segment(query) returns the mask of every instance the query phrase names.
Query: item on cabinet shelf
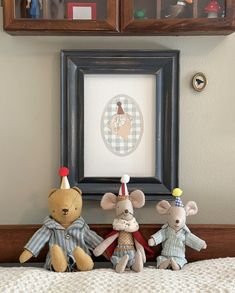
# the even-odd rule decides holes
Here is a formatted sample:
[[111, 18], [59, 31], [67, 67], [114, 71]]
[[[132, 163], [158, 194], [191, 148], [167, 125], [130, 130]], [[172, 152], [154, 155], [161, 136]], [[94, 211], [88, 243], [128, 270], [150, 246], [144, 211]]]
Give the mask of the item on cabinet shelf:
[[210, 18], [217, 18], [218, 16], [218, 14], [222, 9], [218, 2], [215, 0], [211, 0], [209, 4], [204, 8], [204, 10], [207, 14], [207, 17]]
[[24, 263], [33, 256], [37, 256], [46, 243], [49, 242], [49, 251], [46, 258], [45, 267], [46, 269], [58, 272], [73, 271], [79, 270], [84, 271], [91, 270], [94, 264], [89, 254], [90, 254], [89, 250], [95, 248], [103, 239], [94, 232], [89, 229], [89, 227], [81, 216], [82, 206], [82, 193], [80, 189], [76, 187], [70, 188], [69, 182], [67, 176], [69, 172], [67, 168], [63, 167], [59, 171], [60, 176], [62, 177], [60, 189], [52, 189], [48, 198], [48, 204], [50, 215], [44, 219], [44, 225], [35, 233], [25, 246], [23, 251], [19, 258], [20, 263]]
[[42, 0], [27, 0], [27, 3], [26, 8], [29, 9], [29, 14], [30, 18], [37, 19], [39, 19], [41, 17], [42, 9]]
[[139, 226], [133, 215], [133, 208], [140, 208], [144, 206], [145, 202], [145, 196], [143, 192], [139, 190], [135, 190], [129, 194], [127, 187], [127, 184], [131, 178], [127, 175], [123, 175], [121, 179], [121, 185], [118, 196], [112, 193], [107, 193], [102, 197], [101, 206], [104, 210], [116, 209], [116, 217], [113, 222], [113, 231], [109, 234], [105, 240], [94, 249], [93, 253], [98, 256], [106, 252], [109, 257], [117, 273], [121, 273], [125, 271], [126, 267], [131, 268], [133, 271], [138, 272], [142, 271], [144, 263], [146, 262], [146, 253], [148, 257], [153, 257], [154, 253], [138, 230], [139, 230]]
[[43, 18], [46, 19], [64, 19], [64, 1], [62, 0], [43, 0]]
[[194, 2], [191, 0], [180, 0], [174, 5], [170, 5], [170, 7], [168, 12], [169, 13], [165, 15], [165, 18], [175, 18], [184, 17], [186, 13], [186, 6], [187, 8], [188, 4], [192, 4]]
[[206, 86], [208, 82], [207, 83], [207, 79], [206, 77], [203, 73], [199, 72], [200, 73], [197, 73], [193, 76], [192, 81], [192, 85], [194, 89], [195, 90], [199, 92], [205, 89]]
[[68, 2], [67, 5], [67, 15], [68, 19], [77, 20], [96, 20], [96, 5], [95, 1], [94, 3], [89, 2], [85, 3], [72, 2]]
[[147, 19], [146, 12], [146, 10], [144, 9], [139, 9], [135, 11], [134, 14], [134, 18], [137, 19]]
[[195, 202], [190, 201], [184, 206], [181, 200], [182, 190], [176, 187], [171, 194], [175, 197], [174, 205], [171, 206], [169, 202], [165, 200], [160, 201], [156, 206], [158, 213], [162, 215], [167, 215], [167, 223], [162, 226], [161, 230], [152, 235], [148, 242], [149, 246], [155, 246], [162, 243], [162, 248], [161, 255], [157, 257], [157, 268], [162, 269], [172, 268], [174, 270], [180, 270], [187, 262], [185, 255], [185, 245], [186, 245], [198, 251], [202, 249], [206, 249], [207, 246], [205, 241], [192, 234], [188, 227], [186, 225], [186, 217], [192, 215], [196, 215], [198, 211], [198, 208]]
[[27, 6], [27, 2], [29, 1], [25, 0], [22, 0], [20, 3], [20, 7], [21, 15], [20, 13], [21, 18], [29, 18], [29, 8]]

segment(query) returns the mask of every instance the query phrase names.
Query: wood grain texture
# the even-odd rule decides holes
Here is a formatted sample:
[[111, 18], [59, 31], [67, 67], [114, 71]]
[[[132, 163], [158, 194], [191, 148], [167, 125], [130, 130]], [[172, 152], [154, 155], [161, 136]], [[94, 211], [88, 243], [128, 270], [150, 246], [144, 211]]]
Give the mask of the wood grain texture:
[[117, 31], [118, 17], [118, 0], [107, 0], [107, 16], [106, 20], [98, 20], [94, 21], [86, 20], [81, 20], [55, 19], [51, 20], [45, 19], [16, 19], [14, 16], [14, 0], [3, 0], [4, 20], [4, 29], [8, 32], [17, 35], [25, 34], [30, 35], [48, 35], [59, 34], [63, 35], [67, 33], [70, 34], [75, 34], [90, 32], [113, 32]]
[[[200, 252], [198, 252], [187, 247], [186, 252], [186, 256], [189, 261], [205, 260], [206, 259], [226, 257], [235, 257], [235, 225], [189, 225], [189, 227], [193, 233], [207, 242], [207, 249]], [[42, 225], [0, 225], [0, 263], [17, 263], [24, 246], [36, 230], [40, 228]], [[140, 224], [140, 230], [147, 241], [152, 234], [153, 234], [161, 228], [161, 225], [153, 224]], [[109, 233], [112, 229], [112, 226], [108, 224], [90, 224], [89, 227], [103, 237]], [[37, 258], [32, 258], [32, 262], [44, 262], [48, 247], [45, 247], [41, 252]], [[151, 260], [154, 261], [156, 257], [160, 252], [161, 248], [160, 244], [156, 247], [154, 247], [155, 257]], [[100, 257], [98, 258], [94, 258], [95, 261], [105, 261], [105, 257]]]
[[[4, 30], [10, 34], [15, 35], [102, 35], [131, 36], [154, 35], [210, 35], [226, 35], [235, 31], [235, 0], [226, 0], [226, 6], [225, 17], [210, 19], [206, 18], [191, 18], [159, 19], [161, 13], [158, 11], [155, 18], [138, 20], [133, 18], [134, 10], [134, 0], [107, 0], [107, 18], [103, 20], [90, 21], [90, 20], [77, 21], [64, 19], [62, 20], [55, 19], [51, 20], [45, 19], [39, 19], [35, 20], [29, 19], [16, 19], [14, 15], [14, 0], [3, 0], [3, 8]], [[151, 7], [147, 1], [143, 1], [144, 5], [151, 11]], [[194, 4], [193, 13], [194, 17], [196, 16], [196, 7]]]
[[183, 18], [161, 19], [147, 19], [137, 20], [133, 18], [133, 12], [134, 0], [121, 0], [121, 7], [120, 11], [123, 18], [122, 22], [121, 33], [128, 34], [139, 35], [139, 33], [147, 35], [207, 35], [228, 34], [233, 32], [234, 28], [235, 10], [234, 11], [235, 0], [227, 0], [226, 3], [225, 13], [225, 17], [211, 19], [207, 18]]

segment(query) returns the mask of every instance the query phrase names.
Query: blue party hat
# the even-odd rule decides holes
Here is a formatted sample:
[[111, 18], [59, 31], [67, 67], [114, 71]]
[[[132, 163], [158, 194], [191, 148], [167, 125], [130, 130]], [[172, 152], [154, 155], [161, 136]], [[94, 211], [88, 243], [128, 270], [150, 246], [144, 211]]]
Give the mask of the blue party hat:
[[172, 194], [175, 198], [175, 206], [180, 207], [184, 207], [184, 206], [181, 200], [180, 196], [182, 195], [183, 191], [179, 188], [175, 188], [174, 190], [173, 188]]

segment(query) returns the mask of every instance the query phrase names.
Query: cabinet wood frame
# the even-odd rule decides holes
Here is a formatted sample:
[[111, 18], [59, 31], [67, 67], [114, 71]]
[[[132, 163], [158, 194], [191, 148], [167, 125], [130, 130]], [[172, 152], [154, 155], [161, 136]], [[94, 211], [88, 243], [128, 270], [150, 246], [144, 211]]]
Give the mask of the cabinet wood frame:
[[85, 34], [87, 35], [91, 33], [93, 34], [106, 33], [113, 33], [118, 32], [119, 24], [119, 19], [118, 15], [119, 9], [119, 0], [107, 0], [107, 16], [106, 20], [79, 20], [57, 19], [37, 19], [23, 18], [25, 19], [15, 18], [14, 14], [15, 8], [15, 0], [3, 0], [3, 4], [4, 16], [3, 20], [4, 22], [4, 30], [11, 34], [16, 35], [68, 35]]

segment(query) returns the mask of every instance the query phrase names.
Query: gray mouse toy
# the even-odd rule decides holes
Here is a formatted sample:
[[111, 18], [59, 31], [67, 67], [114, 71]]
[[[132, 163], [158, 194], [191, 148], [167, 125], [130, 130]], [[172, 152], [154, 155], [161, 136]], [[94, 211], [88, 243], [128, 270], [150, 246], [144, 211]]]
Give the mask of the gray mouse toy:
[[165, 200], [160, 201], [156, 206], [158, 213], [163, 215], [167, 215], [167, 223], [163, 225], [161, 230], [152, 235], [148, 242], [149, 246], [155, 246], [162, 243], [162, 248], [161, 255], [157, 257], [157, 268], [162, 269], [172, 268], [174, 270], [180, 270], [187, 262], [185, 255], [185, 245], [186, 245], [198, 251], [207, 247], [206, 242], [193, 234], [186, 225], [186, 216], [196, 215], [198, 211], [198, 207], [194, 201], [189, 201], [184, 207], [180, 197], [183, 191], [179, 188], [175, 188], [172, 193], [173, 196], [175, 196], [175, 203], [172, 207], [169, 202]]

